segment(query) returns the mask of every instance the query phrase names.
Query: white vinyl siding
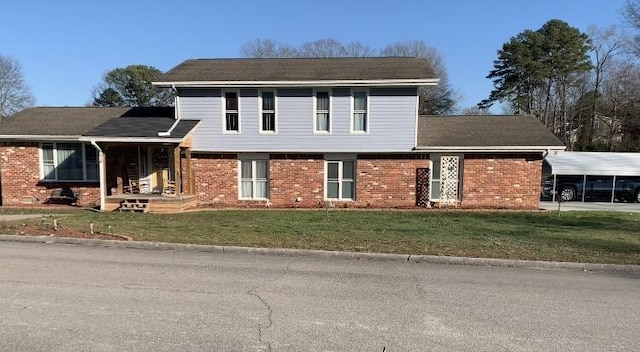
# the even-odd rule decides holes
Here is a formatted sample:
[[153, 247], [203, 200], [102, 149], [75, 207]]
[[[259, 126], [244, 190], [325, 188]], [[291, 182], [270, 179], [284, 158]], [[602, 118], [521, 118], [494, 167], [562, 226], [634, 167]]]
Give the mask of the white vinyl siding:
[[93, 146], [79, 143], [41, 143], [40, 148], [40, 173], [41, 179], [53, 181], [98, 181], [98, 159], [97, 152]]
[[[262, 106], [260, 89], [243, 88], [239, 90], [239, 133], [228, 133], [224, 131], [224, 96], [219, 89], [180, 89], [180, 118], [185, 119], [196, 119], [201, 121], [198, 126], [192, 133], [192, 151], [208, 152], [250, 153], [275, 152], [303, 153], [308, 152], [335, 153], [382, 153], [411, 152], [415, 145], [417, 92], [415, 88], [371, 88], [367, 90], [367, 132], [352, 132], [352, 96], [350, 88], [334, 88], [330, 89], [330, 132], [315, 132], [315, 90], [311, 88], [281, 88], [275, 91], [276, 132], [261, 132]], [[319, 88], [318, 92], [328, 90]]]

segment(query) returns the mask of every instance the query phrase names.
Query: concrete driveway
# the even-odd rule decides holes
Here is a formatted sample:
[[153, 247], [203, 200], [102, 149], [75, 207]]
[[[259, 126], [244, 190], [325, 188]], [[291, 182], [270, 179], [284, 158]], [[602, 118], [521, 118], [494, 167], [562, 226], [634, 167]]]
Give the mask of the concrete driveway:
[[[599, 202], [579, 202], [566, 202], [560, 204], [561, 211], [609, 211], [632, 212], [640, 212], [640, 203], [621, 203]], [[558, 203], [549, 201], [540, 201], [540, 209], [551, 210], [558, 210]]]

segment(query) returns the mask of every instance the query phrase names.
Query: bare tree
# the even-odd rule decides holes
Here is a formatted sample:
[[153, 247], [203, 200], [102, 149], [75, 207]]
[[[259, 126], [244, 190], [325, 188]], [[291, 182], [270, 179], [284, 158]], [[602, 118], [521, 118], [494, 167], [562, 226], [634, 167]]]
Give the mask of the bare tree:
[[5, 118], [29, 106], [33, 105], [35, 100], [29, 88], [24, 79], [21, 67], [18, 61], [12, 57], [0, 55], [0, 119]]
[[482, 108], [476, 105], [475, 106], [467, 107], [462, 109], [460, 113], [462, 114], [460, 115], [491, 115], [490, 111], [487, 109]]
[[243, 57], [252, 58], [276, 58], [295, 57], [298, 55], [296, 49], [287, 45], [268, 39], [257, 39], [246, 43], [240, 48], [240, 53]]
[[441, 78], [437, 86], [421, 87], [420, 92], [421, 97], [419, 110], [421, 114], [448, 114], [456, 111], [456, 103], [459, 98], [459, 93], [454, 91], [450, 85], [447, 72], [442, 57], [435, 48], [428, 46], [421, 40], [410, 40], [412, 41], [397, 42], [389, 45], [381, 51], [381, 56], [415, 57], [426, 58], [430, 63], [436, 77]]

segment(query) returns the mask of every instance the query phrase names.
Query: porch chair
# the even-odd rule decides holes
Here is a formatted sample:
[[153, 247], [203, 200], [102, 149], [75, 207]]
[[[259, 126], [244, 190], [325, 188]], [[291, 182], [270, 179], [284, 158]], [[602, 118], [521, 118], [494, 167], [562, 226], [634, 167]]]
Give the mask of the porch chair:
[[139, 194], [140, 192], [139, 172], [136, 164], [129, 164], [127, 167], [127, 171], [129, 185], [124, 186], [124, 193]]
[[162, 173], [163, 179], [163, 194], [168, 195], [175, 195], [176, 193], [176, 183], [174, 180], [170, 180], [170, 170], [168, 169], [163, 169]]

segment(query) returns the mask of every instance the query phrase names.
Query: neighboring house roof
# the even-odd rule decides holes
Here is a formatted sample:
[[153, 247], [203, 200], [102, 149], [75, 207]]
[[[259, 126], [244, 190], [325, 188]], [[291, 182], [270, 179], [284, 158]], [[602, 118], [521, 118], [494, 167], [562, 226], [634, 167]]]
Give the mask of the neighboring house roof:
[[458, 150], [462, 151], [469, 150], [484, 151], [516, 151], [558, 149], [566, 148], [535, 116], [527, 115], [465, 115], [461, 116], [420, 116], [418, 120], [417, 143], [417, 150]]
[[551, 173], [557, 175], [582, 175], [605, 176], [640, 176], [640, 153], [620, 153], [598, 152], [558, 152], [547, 155], [545, 160], [551, 167]]
[[323, 82], [330, 84], [342, 83], [347, 85], [370, 84], [376, 82], [380, 84], [415, 85], [436, 84], [438, 80], [435, 76], [431, 65], [427, 59], [419, 58], [395, 57], [378, 57], [374, 58], [297, 58], [243, 59], [196, 59], [188, 60], [171, 69], [167, 73], [156, 78], [154, 84], [161, 86], [222, 86], [226, 85], [249, 86], [269, 85], [274, 86], [292, 86], [296, 84], [310, 84], [319, 85]]
[[129, 108], [77, 107], [36, 107], [25, 109], [11, 116], [0, 121], [0, 136], [7, 138], [12, 136], [16, 137], [23, 136], [57, 136], [76, 137], [96, 127], [110, 119], [120, 116], [130, 110]]
[[25, 109], [8, 118], [0, 120], [0, 139], [47, 140], [73, 140], [98, 141], [119, 140], [128, 141], [134, 139], [140, 141], [177, 141], [182, 139], [200, 122], [196, 120], [180, 120], [169, 135], [158, 133], [170, 130], [175, 122], [173, 107], [120, 107], [116, 108], [96, 107], [39, 107]]

